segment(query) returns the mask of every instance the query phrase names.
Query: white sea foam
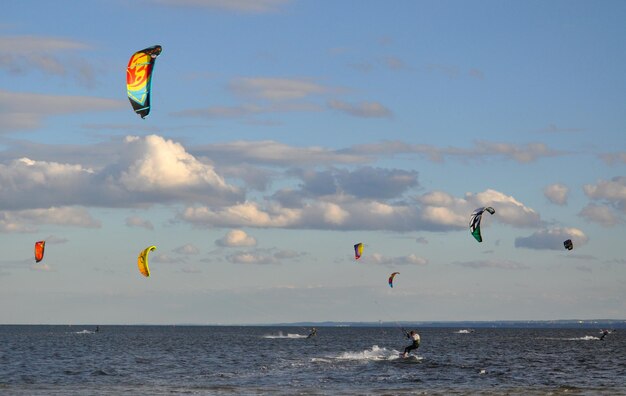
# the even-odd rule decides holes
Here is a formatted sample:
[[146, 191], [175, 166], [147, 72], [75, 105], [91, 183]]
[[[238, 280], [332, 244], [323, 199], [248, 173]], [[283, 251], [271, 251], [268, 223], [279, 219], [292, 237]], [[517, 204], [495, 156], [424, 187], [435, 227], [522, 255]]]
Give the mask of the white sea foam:
[[263, 338], [270, 339], [298, 339], [307, 338], [307, 335], [288, 333], [286, 335], [281, 331], [280, 331], [276, 334], [264, 335]]
[[595, 336], [585, 335], [587, 336], [571, 338], [567, 338], [567, 340], [571, 340], [576, 341], [580, 340], [584, 341], [595, 340], [599, 340], [599, 338]]
[[[389, 350], [375, 345], [370, 349], [358, 352], [345, 352], [334, 358], [338, 360], [351, 360], [374, 361], [389, 361], [401, 359], [400, 356], [400, 352], [396, 350]], [[423, 358], [411, 355], [412, 360], [420, 360]]]

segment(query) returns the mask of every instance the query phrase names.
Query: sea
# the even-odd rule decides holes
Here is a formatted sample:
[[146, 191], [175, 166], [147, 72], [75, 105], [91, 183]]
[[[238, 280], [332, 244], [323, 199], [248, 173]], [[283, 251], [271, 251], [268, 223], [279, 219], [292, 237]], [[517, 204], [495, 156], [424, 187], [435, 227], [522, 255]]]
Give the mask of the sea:
[[601, 339], [600, 329], [466, 328], [415, 328], [421, 336], [421, 346], [409, 359], [400, 359], [399, 354], [409, 342], [399, 327], [318, 327], [316, 337], [307, 338], [311, 328], [293, 326], [100, 326], [97, 332], [95, 326], [0, 325], [0, 394], [9, 395], [469, 395], [626, 395], [626, 330], [619, 330]]

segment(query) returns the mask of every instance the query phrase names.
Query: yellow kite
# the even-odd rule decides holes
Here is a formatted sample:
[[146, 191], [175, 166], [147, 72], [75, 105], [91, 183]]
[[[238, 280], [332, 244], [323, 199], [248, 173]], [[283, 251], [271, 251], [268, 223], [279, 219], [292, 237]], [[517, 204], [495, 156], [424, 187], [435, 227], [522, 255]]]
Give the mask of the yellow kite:
[[150, 272], [148, 264], [148, 255], [150, 251], [155, 250], [156, 250], [156, 246], [150, 246], [142, 251], [139, 255], [138, 258], [138, 266], [140, 273], [146, 277], [150, 277]]

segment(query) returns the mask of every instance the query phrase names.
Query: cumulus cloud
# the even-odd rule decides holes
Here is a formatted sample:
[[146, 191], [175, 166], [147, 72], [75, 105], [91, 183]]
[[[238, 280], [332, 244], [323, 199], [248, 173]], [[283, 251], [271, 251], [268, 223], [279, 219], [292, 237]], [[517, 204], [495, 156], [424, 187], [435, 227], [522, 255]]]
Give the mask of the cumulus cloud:
[[267, 201], [263, 204], [250, 201], [226, 207], [214, 208], [203, 206], [188, 206], [180, 215], [180, 219], [199, 226], [224, 227], [257, 227], [352, 230], [356, 229], [371, 230], [414, 231], [420, 230], [437, 231], [460, 230], [466, 229], [470, 212], [477, 207], [489, 205], [495, 207], [498, 215], [493, 217], [499, 222], [517, 227], [537, 226], [541, 223], [539, 215], [512, 197], [493, 190], [475, 194], [469, 193], [463, 198], [456, 198], [442, 192], [429, 193], [417, 198], [416, 202], [404, 201], [391, 203], [372, 199], [361, 199], [343, 194], [333, 195], [309, 199], [293, 200], [290, 208], [275, 200]]
[[237, 189], [229, 185], [216, 173], [211, 165], [204, 164], [188, 153], [182, 145], [171, 140], [167, 140], [157, 135], [151, 135], [143, 138], [130, 136], [126, 138], [128, 152], [131, 156], [129, 166], [122, 171], [119, 178], [120, 184], [130, 191], [150, 192], [179, 191], [187, 191], [192, 192], [198, 189], [203, 190], [207, 187], [217, 193], [236, 193]]
[[423, 205], [420, 217], [423, 222], [437, 229], [467, 228], [468, 219], [473, 210], [479, 207], [491, 206], [496, 210], [496, 214], [492, 216], [483, 216], [483, 224], [487, 224], [492, 221], [496, 221], [518, 227], [532, 227], [540, 224], [540, 215], [532, 209], [524, 205], [513, 197], [491, 189], [478, 193], [466, 193], [464, 198], [456, 198], [444, 192], [438, 191], [427, 193], [417, 199]]
[[253, 250], [234, 253], [226, 257], [226, 260], [234, 264], [258, 265], [279, 264], [285, 260], [292, 260], [300, 256], [301, 254], [290, 250], [268, 249], [256, 249]]
[[589, 204], [580, 211], [579, 215], [588, 221], [596, 223], [606, 227], [611, 227], [623, 222], [620, 217], [610, 206], [591, 204]]
[[583, 190], [588, 197], [595, 200], [602, 200], [626, 212], [626, 177], [621, 176], [619, 177], [615, 177], [610, 180], [601, 180], [594, 184], [587, 184], [583, 186]]
[[74, 205], [111, 207], [130, 206], [180, 201], [187, 202], [197, 202], [230, 203], [243, 198], [243, 192], [238, 188], [227, 184], [211, 165], [202, 162], [187, 152], [182, 145], [154, 134], [142, 138], [130, 136], [117, 144], [117, 151], [109, 160], [109, 164], [96, 168], [85, 167], [79, 164], [66, 164], [21, 158], [0, 166], [0, 199], [6, 208], [19, 209]]
[[150, 230], [154, 230], [154, 227], [150, 220], [145, 220], [138, 216], [131, 216], [126, 218], [125, 222], [126, 226], [131, 227], [137, 227], [144, 228]]
[[595, 203], [590, 203], [578, 214], [589, 221], [595, 222], [605, 226], [613, 226], [623, 222], [622, 214], [626, 213], [626, 176], [619, 176], [608, 180], [600, 180], [595, 184], [587, 184], [583, 186], [583, 190], [588, 197], [595, 201], [599, 201], [599, 204]]
[[332, 100], [328, 102], [328, 107], [356, 117], [367, 118], [389, 118], [392, 116], [392, 112], [385, 106], [377, 102], [363, 102], [356, 104], [352, 104], [337, 100]]
[[584, 232], [576, 228], [551, 228], [540, 230], [527, 237], [519, 237], [515, 239], [515, 247], [522, 247], [531, 249], [564, 250], [563, 242], [568, 239], [572, 240], [575, 249], [587, 243], [588, 239]]
[[410, 189], [418, 185], [417, 177], [418, 173], [414, 171], [408, 171], [397, 169], [388, 169], [368, 167], [361, 167], [355, 170], [335, 169], [324, 171], [294, 171], [293, 173], [301, 178], [304, 182], [302, 187], [304, 192], [313, 196], [321, 196], [339, 193], [343, 193], [363, 198], [376, 198], [385, 199], [397, 197]]
[[173, 251], [176, 253], [184, 255], [196, 255], [200, 253], [200, 252], [199, 248], [192, 244], [185, 244], [174, 249]]
[[552, 184], [544, 187], [544, 196], [551, 202], [557, 205], [563, 205], [567, 204], [567, 200], [569, 191], [568, 187], [562, 184]]
[[223, 237], [215, 241], [218, 246], [227, 247], [245, 247], [256, 246], [257, 242], [255, 238], [249, 235], [243, 230], [231, 230]]

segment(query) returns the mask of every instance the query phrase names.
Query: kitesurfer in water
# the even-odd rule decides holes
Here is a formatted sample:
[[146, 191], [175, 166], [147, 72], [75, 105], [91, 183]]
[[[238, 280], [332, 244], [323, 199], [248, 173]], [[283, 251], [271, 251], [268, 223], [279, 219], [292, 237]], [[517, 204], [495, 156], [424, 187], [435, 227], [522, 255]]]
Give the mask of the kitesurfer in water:
[[602, 335], [600, 339], [601, 340], [603, 340], [604, 339], [606, 335], [611, 334], [613, 332], [615, 332], [615, 330], [610, 331], [607, 329], [603, 330], [602, 331]]
[[317, 332], [316, 328], [312, 328], [312, 329], [310, 333], [307, 337], [307, 338], [311, 338], [316, 336]]
[[412, 342], [412, 344], [406, 347], [405, 346], [404, 352], [402, 355], [403, 358], [407, 358], [410, 351], [414, 350], [418, 348], [420, 344], [420, 337], [419, 335], [416, 331], [412, 330], [408, 333], [406, 333], [407, 338], [409, 338]]

